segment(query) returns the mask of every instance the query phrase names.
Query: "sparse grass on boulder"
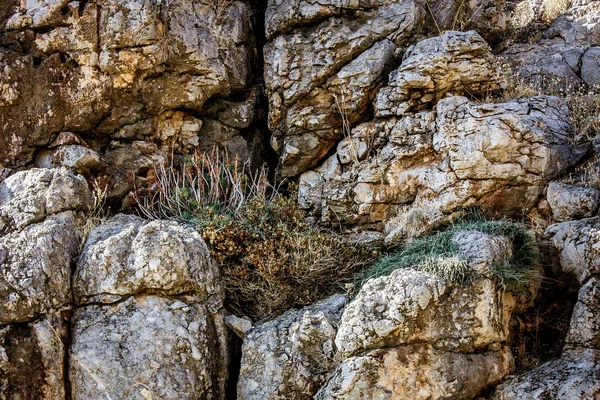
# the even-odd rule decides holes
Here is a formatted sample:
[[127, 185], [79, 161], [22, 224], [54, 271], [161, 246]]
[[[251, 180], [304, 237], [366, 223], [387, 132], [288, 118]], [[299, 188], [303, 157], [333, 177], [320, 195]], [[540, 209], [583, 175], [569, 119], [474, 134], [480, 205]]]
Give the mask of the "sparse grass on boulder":
[[474, 216], [470, 216], [462, 219], [440, 232], [425, 237], [419, 238], [406, 247], [379, 260], [372, 268], [368, 269], [357, 275], [355, 283], [359, 288], [367, 279], [390, 275], [395, 269], [414, 269], [433, 274], [441, 277], [449, 281], [461, 284], [469, 283], [475, 276], [474, 272], [467, 262], [459, 258], [457, 245], [451, 240], [455, 233], [462, 231], [477, 231], [492, 235], [500, 235], [508, 237], [514, 246], [513, 257], [507, 262], [494, 266], [494, 276], [499, 286], [505, 289], [515, 291], [520, 289], [537, 278], [539, 256], [534, 236], [523, 224], [504, 220], [493, 221]]
[[220, 265], [227, 296], [226, 305], [231, 311], [258, 319], [271, 317], [295, 306], [307, 305], [343, 289], [344, 285], [351, 284], [355, 273], [374, 257], [372, 250], [349, 242], [343, 235], [308, 225], [297, 206], [295, 190], [291, 189], [286, 196], [268, 184], [266, 170], [251, 171], [248, 165], [216, 152], [189, 157], [180, 163], [173, 162], [155, 166], [153, 173], [156, 181], [149, 192], [137, 194], [138, 204], [142, 213], [150, 219], [175, 218], [195, 225], [209, 246], [212, 256]]

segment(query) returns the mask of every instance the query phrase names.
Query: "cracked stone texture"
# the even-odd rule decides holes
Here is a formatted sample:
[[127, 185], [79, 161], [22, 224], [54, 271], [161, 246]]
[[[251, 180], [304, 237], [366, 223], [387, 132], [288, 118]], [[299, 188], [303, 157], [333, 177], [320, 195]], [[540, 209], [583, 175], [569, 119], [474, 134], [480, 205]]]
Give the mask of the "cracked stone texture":
[[309, 211], [324, 223], [369, 224], [384, 221], [393, 216], [399, 208], [419, 200], [435, 197], [442, 211], [450, 212], [459, 208], [476, 206], [510, 215], [520, 214], [535, 207], [543, 195], [547, 183], [581, 159], [588, 150], [588, 146], [573, 146], [571, 142], [574, 132], [568, 120], [568, 110], [564, 99], [544, 96], [515, 100], [504, 103], [476, 104], [459, 95], [441, 100], [432, 112], [410, 113], [403, 117], [376, 119], [353, 128], [350, 136], [339, 143], [336, 152], [319, 167], [302, 175], [300, 179], [299, 200], [301, 207]]
[[[266, 89], [269, 100], [269, 126], [273, 133], [272, 146], [281, 155], [282, 172], [284, 176], [295, 176], [316, 164], [342, 135], [344, 119], [352, 124], [368, 111], [368, 107], [382, 81], [384, 74], [391, 66], [396, 50], [406, 46], [408, 38], [419, 29], [425, 15], [424, 7], [411, 0], [377, 3], [368, 8], [359, 8], [350, 16], [329, 15], [327, 10], [344, 6], [340, 3], [323, 2], [325, 13], [314, 11], [324, 17], [315, 19], [309, 15], [305, 21], [302, 14], [294, 15], [296, 22], [286, 21], [287, 15], [277, 19], [280, 11], [275, 3], [271, 9], [275, 14], [267, 14], [267, 28], [278, 26], [284, 27], [293, 24], [303, 24], [289, 33], [272, 34], [264, 49], [265, 55], [265, 77]], [[286, 2], [281, 5], [281, 13], [294, 7], [293, 3], [303, 5], [307, 2]]]
[[494, 63], [495, 59], [487, 43], [476, 31], [460, 32], [448, 31], [440, 36], [424, 40], [409, 48], [403, 57], [402, 65], [390, 74], [388, 85], [380, 90], [374, 103], [376, 117], [404, 115], [406, 111], [427, 108], [449, 94], [459, 95], [493, 91], [501, 88], [502, 80]]
[[173, 221], [147, 221], [133, 215], [117, 215], [91, 231], [77, 265], [73, 280], [73, 291], [77, 303], [110, 303], [138, 293], [152, 293], [164, 296], [185, 295], [191, 301], [209, 305], [213, 311], [219, 310], [223, 301], [220, 275], [216, 265], [210, 258], [207, 246], [196, 229]]
[[48, 317], [26, 324], [0, 326], [0, 399], [29, 399], [60, 400], [65, 399], [65, 378], [64, 373], [65, 345], [67, 338], [67, 324], [59, 317]]
[[224, 388], [227, 375], [227, 353], [224, 327], [221, 314], [211, 314], [203, 304], [188, 304], [176, 299], [148, 296], [134, 297], [110, 306], [90, 306], [76, 310], [72, 323], [72, 342], [70, 351], [69, 372], [72, 399], [76, 400], [105, 398], [124, 399], [174, 398], [179, 399], [224, 399]]
[[541, 400], [550, 399], [595, 400], [600, 398], [600, 351], [592, 349], [585, 349], [577, 351], [569, 350], [559, 359], [548, 362], [528, 372], [511, 378], [497, 387], [492, 397], [493, 400]]
[[334, 341], [339, 321], [346, 299], [343, 295], [337, 295], [298, 310], [291, 310], [272, 320], [255, 325], [248, 333], [243, 343], [241, 367], [237, 394], [239, 400], [300, 399], [310, 400], [334, 367], [334, 357], [336, 350]]
[[554, 219], [559, 222], [591, 217], [595, 215], [600, 205], [600, 191], [594, 188], [568, 184], [557, 182], [551, 182], [548, 187], [546, 198], [551, 209]]
[[600, 279], [597, 277], [591, 277], [582, 287], [579, 292], [578, 299], [572, 314], [570, 326], [566, 339], [566, 348], [572, 348], [580, 347], [587, 348], [592, 348], [600, 350]]
[[[559, 85], [565, 87], [585, 84], [590, 85], [596, 85], [600, 80], [600, 74], [598, 67], [598, 58], [600, 42], [600, 3], [594, 0], [573, 1], [569, 8], [556, 16], [549, 27], [541, 33], [541, 39], [528, 44], [520, 43], [512, 45], [500, 55], [501, 59], [509, 62], [522, 78], [537, 84], [544, 84], [555, 87]], [[519, 22], [517, 28], [521, 27], [526, 29], [527, 25], [540, 17], [543, 7], [535, 12], [525, 12], [525, 20], [512, 19], [512, 23]], [[561, 4], [549, 1], [543, 2], [534, 2], [528, 2], [549, 7], [564, 6], [569, 3]]]
[[345, 359], [335, 371], [329, 381], [315, 396], [315, 400], [323, 400], [344, 399], [348, 400], [397, 399], [425, 400], [436, 399], [446, 399], [469, 400], [477, 397], [483, 389], [498, 382], [509, 373], [512, 363], [512, 357], [509, 349], [503, 346], [497, 351], [485, 351], [472, 354], [445, 352], [427, 344], [415, 344], [388, 349], [378, 349], [362, 355]]
[[86, 181], [82, 176], [74, 174], [65, 169], [33, 169], [17, 172], [0, 183], [0, 233], [6, 233], [15, 229], [20, 230], [33, 223], [40, 222], [47, 216], [69, 210], [78, 211], [87, 211], [93, 203], [93, 198]]
[[29, 225], [22, 230], [13, 232], [0, 237], [0, 324], [29, 321], [43, 314], [57, 314], [62, 310], [70, 308], [71, 300], [71, 287], [70, 283], [73, 259], [78, 255], [80, 238], [77, 217], [72, 210], [47, 217], [43, 222]]
[[505, 341], [508, 336], [508, 323], [515, 301], [511, 294], [497, 291], [495, 283], [488, 279], [479, 279], [471, 285], [454, 285], [442, 279], [426, 273], [413, 270], [396, 270], [389, 276], [371, 279], [364, 284], [356, 298], [345, 307], [336, 338], [336, 344], [341, 354], [347, 357], [363, 351], [381, 348], [394, 347], [417, 343], [430, 343], [440, 350], [471, 353]]
[[552, 225], [547, 228], [545, 232], [547, 236], [552, 237], [552, 241], [554, 246], [559, 253], [560, 263], [563, 270], [572, 274], [576, 277], [578, 281], [582, 284], [592, 275], [600, 272], [600, 217], [595, 217], [576, 221], [570, 221]]
[[[46, 150], [55, 137], [64, 132], [76, 132], [88, 142], [90, 149], [105, 158], [104, 151], [112, 141], [143, 141], [156, 145], [156, 153], [192, 153], [197, 149], [210, 151], [215, 143], [246, 160], [258, 163], [263, 137], [258, 109], [259, 89], [252, 87], [256, 75], [255, 11], [248, 1], [232, 1], [219, 8], [214, 2], [145, 0], [29, 1], [0, 0], [0, 123], [5, 134], [0, 136], [0, 167], [19, 168], [31, 162], [38, 149]], [[254, 104], [247, 127], [215, 125], [202, 129], [204, 120], [216, 120], [249, 102]], [[112, 165], [109, 159], [103, 172], [110, 188], [124, 181], [117, 176], [124, 170], [123, 165]], [[145, 175], [147, 169], [128, 168], [127, 174]], [[127, 193], [134, 183], [128, 182]], [[220, 109], [215, 108], [213, 103], [220, 103]], [[65, 158], [63, 153], [55, 163]]]

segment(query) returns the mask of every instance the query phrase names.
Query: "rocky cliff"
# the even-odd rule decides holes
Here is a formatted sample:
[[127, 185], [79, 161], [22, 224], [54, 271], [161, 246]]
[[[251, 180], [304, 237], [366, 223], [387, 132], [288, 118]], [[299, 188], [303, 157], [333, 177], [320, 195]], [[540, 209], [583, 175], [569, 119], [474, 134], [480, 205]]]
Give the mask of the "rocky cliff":
[[600, 399], [600, 0], [355, 0], [0, 0], [0, 399], [78, 400], [83, 399], [365, 399]]

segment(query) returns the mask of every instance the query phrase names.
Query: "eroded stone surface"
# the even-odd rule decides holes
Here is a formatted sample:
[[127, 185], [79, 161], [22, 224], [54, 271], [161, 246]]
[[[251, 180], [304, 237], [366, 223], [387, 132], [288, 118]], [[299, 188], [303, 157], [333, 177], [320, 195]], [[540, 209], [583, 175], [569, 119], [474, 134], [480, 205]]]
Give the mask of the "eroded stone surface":
[[557, 182], [551, 182], [548, 187], [546, 198], [551, 209], [554, 219], [559, 222], [583, 218], [591, 217], [595, 215], [600, 205], [600, 191], [594, 188], [568, 184]]
[[312, 399], [314, 395], [334, 365], [335, 346], [334, 341], [338, 323], [346, 301], [343, 295], [336, 295], [332, 297], [299, 310], [292, 310], [273, 320], [255, 325], [243, 342], [240, 377], [238, 383], [238, 398], [247, 400], [290, 399]]
[[502, 80], [494, 63], [494, 58], [488, 45], [476, 31], [462, 32], [449, 31], [440, 36], [422, 41], [411, 47], [404, 55], [402, 65], [390, 74], [388, 85], [378, 92], [375, 106], [375, 115], [379, 117], [396, 115], [402, 116], [406, 111], [430, 107], [449, 93], [457, 95], [497, 90], [500, 86]]
[[577, 278], [580, 283], [584, 283], [592, 274], [600, 272], [600, 217], [595, 217], [576, 221], [570, 221], [552, 225], [546, 229], [546, 234], [552, 237], [553, 244], [559, 253], [561, 266], [564, 271], [571, 273]]
[[0, 233], [6, 232], [16, 229], [20, 230], [30, 224], [42, 221], [46, 216], [69, 210], [79, 211], [77, 210], [87, 211], [93, 203], [92, 195], [84, 178], [74, 174], [65, 169], [34, 169], [17, 172], [0, 183]]
[[211, 304], [217, 310], [223, 301], [219, 272], [214, 262], [210, 259], [207, 246], [198, 231], [191, 227], [172, 221], [146, 221], [133, 215], [118, 215], [92, 230], [77, 264], [77, 268], [73, 278], [73, 289], [76, 301], [80, 303], [97, 302], [112, 302], [127, 296], [149, 292], [165, 296], [178, 295], [187, 295], [195, 301]]
[[579, 292], [578, 300], [573, 311], [569, 330], [566, 340], [566, 345], [569, 349], [578, 347], [600, 349], [600, 279], [597, 277], [592, 277], [582, 287]]
[[551, 398], [558, 399], [571, 399], [578, 400], [595, 399], [600, 396], [600, 351], [589, 349], [588, 350], [567, 352], [562, 358], [548, 362], [529, 372], [510, 379], [498, 386], [492, 398], [496, 400], [539, 400]]
[[345, 359], [336, 370], [329, 381], [314, 397], [319, 400], [341, 399], [354, 400], [389, 399], [413, 399], [417, 400], [434, 399], [473, 399], [485, 388], [498, 382], [509, 372], [512, 364], [512, 357], [508, 349], [503, 348], [499, 351], [481, 352], [475, 354], [455, 353], [438, 350], [428, 344], [415, 344], [395, 348], [374, 350], [364, 355]]
[[410, 204], [419, 199], [434, 198], [442, 211], [449, 212], [461, 207], [477, 206], [507, 214], [519, 214], [536, 206], [545, 188], [545, 184], [567, 168], [575, 164], [587, 150], [586, 146], [572, 146], [573, 133], [569, 120], [565, 100], [553, 97], [537, 97], [494, 104], [476, 104], [458, 96], [440, 100], [434, 112], [424, 112], [386, 119], [377, 119], [352, 128], [352, 136], [339, 144], [337, 152], [316, 169], [303, 174], [300, 179], [299, 200], [301, 206], [319, 216], [324, 224], [334, 220], [349, 224], [363, 224], [384, 221], [394, 215], [399, 205]]
[[37, 399], [58, 400], [65, 399], [65, 377], [64, 372], [65, 350], [65, 343], [67, 339], [67, 324], [59, 317], [49, 317], [27, 324], [4, 326], [0, 328], [0, 399]]
[[95, 398], [132, 399], [163, 398], [192, 399], [223, 399], [228, 355], [225, 346], [224, 328], [221, 316], [212, 314], [201, 304], [187, 304], [182, 301], [151, 296], [132, 297], [125, 301], [111, 306], [90, 306], [77, 310], [73, 318], [72, 329], [73, 335], [70, 353], [69, 371], [72, 398], [76, 400]]
[[29, 321], [43, 314], [55, 314], [70, 307], [71, 299], [71, 277], [73, 258], [78, 256], [79, 239], [78, 225], [74, 212], [70, 211], [47, 217], [43, 222], [30, 225], [19, 232], [13, 232], [0, 237], [0, 324]]

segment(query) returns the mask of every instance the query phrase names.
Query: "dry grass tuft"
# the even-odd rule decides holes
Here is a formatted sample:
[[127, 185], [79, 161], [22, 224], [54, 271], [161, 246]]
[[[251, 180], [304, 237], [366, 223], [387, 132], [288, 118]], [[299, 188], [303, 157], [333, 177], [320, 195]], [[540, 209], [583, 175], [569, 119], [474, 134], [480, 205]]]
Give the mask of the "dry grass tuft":
[[343, 290], [344, 285], [352, 281], [354, 273], [364, 265], [373, 255], [372, 251], [351, 243], [343, 236], [331, 231], [309, 226], [297, 206], [295, 190], [286, 197], [268, 184], [266, 170], [252, 171], [238, 160], [214, 153], [198, 155], [179, 164], [156, 165], [153, 172], [156, 176], [152, 191], [136, 195], [141, 213], [150, 218], [176, 218], [194, 224], [208, 244], [213, 258], [220, 264], [227, 293], [226, 307], [237, 313], [260, 319], [273, 316], [295, 306], [308, 305], [336, 291]]
[[435, 198], [431, 199], [422, 199], [415, 202], [400, 209], [397, 215], [386, 222], [385, 229], [386, 237], [385, 241], [387, 245], [391, 245], [410, 242], [416, 238], [427, 234], [438, 228], [447, 222], [447, 217], [441, 211], [441, 202]]

